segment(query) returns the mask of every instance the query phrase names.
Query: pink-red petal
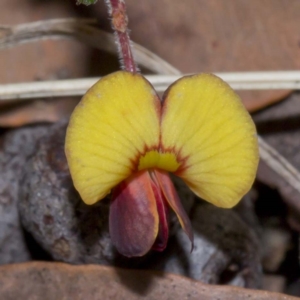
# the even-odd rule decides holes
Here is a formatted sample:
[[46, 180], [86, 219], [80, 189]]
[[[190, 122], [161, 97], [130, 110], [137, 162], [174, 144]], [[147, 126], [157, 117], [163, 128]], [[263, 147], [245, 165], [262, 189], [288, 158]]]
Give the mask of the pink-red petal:
[[189, 238], [192, 244], [192, 250], [193, 248], [193, 232], [191, 223], [187, 214], [181, 203], [174, 186], [168, 174], [168, 173], [165, 172], [158, 169], [154, 170], [155, 177], [168, 203], [173, 210], [174, 210], [183, 229]]
[[156, 181], [152, 181], [152, 188], [155, 195], [156, 202], [159, 219], [159, 228], [157, 237], [153, 246], [152, 249], [158, 251], [162, 251], [166, 248], [168, 240], [169, 231], [167, 218], [168, 212], [167, 202], [166, 201], [163, 193], [160, 187]]
[[125, 256], [131, 257], [134, 256], [141, 256], [147, 253], [152, 247], [158, 235], [159, 221], [155, 196], [151, 184], [151, 179], [148, 171], [141, 171], [125, 180], [113, 190], [112, 198], [112, 202], [110, 207], [109, 226], [111, 238], [113, 243], [119, 252]]

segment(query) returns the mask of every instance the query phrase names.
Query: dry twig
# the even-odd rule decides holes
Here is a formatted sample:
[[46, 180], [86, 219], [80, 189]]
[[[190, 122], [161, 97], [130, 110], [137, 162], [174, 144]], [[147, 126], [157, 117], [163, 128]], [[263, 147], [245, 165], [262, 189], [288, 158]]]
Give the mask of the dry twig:
[[[100, 78], [87, 78], [49, 81], [39, 82], [32, 82], [0, 85], [0, 100], [27, 99], [66, 96], [81, 96]], [[277, 72], [262, 72], [216, 73], [216, 75], [220, 77], [225, 81], [229, 83], [233, 89], [237, 90], [266, 89], [300, 89], [300, 71], [279, 71]], [[183, 75], [149, 75], [145, 77], [152, 83], [157, 92], [164, 92], [171, 84]]]
[[[96, 20], [86, 19], [64, 18], [66, 19], [57, 19], [28, 23], [12, 26], [0, 26], [0, 49], [3, 49], [21, 44], [43, 39], [72, 38], [76, 38], [84, 43], [94, 47], [117, 55], [117, 51], [113, 34], [103, 31], [92, 25], [96, 23]], [[135, 61], [141, 66], [159, 74], [181, 74], [178, 70], [162, 59], [147, 49], [135, 43], [132, 43], [134, 50]]]

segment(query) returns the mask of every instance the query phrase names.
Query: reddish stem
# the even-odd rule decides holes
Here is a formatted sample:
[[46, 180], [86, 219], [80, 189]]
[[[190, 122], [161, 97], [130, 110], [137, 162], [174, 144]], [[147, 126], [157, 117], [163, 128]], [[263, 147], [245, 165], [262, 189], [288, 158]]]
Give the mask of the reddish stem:
[[112, 20], [112, 26], [115, 32], [116, 39], [119, 49], [119, 56], [122, 63], [122, 67], [127, 71], [134, 73], [138, 71], [136, 64], [133, 57], [129, 35], [128, 30], [128, 18], [126, 12], [125, 0], [107, 0], [106, 2], [109, 8], [109, 13]]

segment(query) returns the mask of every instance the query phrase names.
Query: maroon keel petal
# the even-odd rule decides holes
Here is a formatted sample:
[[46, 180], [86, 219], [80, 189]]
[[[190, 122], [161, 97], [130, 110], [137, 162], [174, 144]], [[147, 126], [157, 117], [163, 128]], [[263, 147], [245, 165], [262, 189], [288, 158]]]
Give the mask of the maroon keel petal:
[[111, 238], [113, 243], [119, 252], [125, 256], [131, 257], [134, 256], [141, 256], [147, 253], [153, 245], [158, 235], [159, 221], [155, 197], [151, 184], [151, 179], [149, 173], [146, 171], [142, 171], [137, 173], [121, 183], [114, 189], [112, 197], [112, 202], [110, 207], [109, 226]]
[[192, 250], [193, 248], [193, 232], [192, 228], [191, 223], [187, 214], [181, 203], [174, 186], [169, 176], [166, 172], [159, 170], [155, 169], [154, 172], [158, 183], [163, 193], [171, 208], [174, 210], [183, 229], [189, 238], [192, 244]]

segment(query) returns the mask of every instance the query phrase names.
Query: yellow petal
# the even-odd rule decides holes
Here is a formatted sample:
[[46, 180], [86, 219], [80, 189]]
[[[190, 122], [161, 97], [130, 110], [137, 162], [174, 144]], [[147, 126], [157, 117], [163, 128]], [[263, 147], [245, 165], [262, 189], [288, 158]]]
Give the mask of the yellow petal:
[[159, 141], [160, 101], [149, 82], [140, 75], [121, 71], [105, 76], [89, 89], [72, 114], [67, 131], [65, 149], [70, 170], [74, 184], [84, 202], [88, 204], [92, 204], [103, 198], [115, 186], [130, 175], [137, 166], [140, 155], [145, 153], [146, 149], [157, 148]]
[[174, 149], [178, 160], [182, 165], [175, 174], [181, 176], [193, 191], [200, 197], [217, 206], [228, 208], [234, 206], [251, 187], [253, 183], [258, 163], [258, 146], [255, 126], [250, 116], [241, 103], [240, 99], [228, 85], [216, 76], [209, 74], [202, 74], [183, 78], [174, 83], [165, 94], [162, 115], [161, 133], [162, 145], [163, 149]]

